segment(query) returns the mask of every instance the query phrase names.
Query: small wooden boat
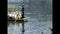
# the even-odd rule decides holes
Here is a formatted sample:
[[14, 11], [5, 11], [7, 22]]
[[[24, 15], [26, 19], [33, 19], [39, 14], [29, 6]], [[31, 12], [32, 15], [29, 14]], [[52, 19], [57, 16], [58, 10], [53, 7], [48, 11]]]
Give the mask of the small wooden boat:
[[8, 11], [8, 19], [9, 21], [13, 21], [17, 22], [18, 21], [22, 21], [27, 22], [28, 21], [27, 17], [24, 17], [24, 5], [22, 5], [21, 13], [19, 10], [19, 12], [17, 11]]
[[22, 21], [27, 22], [28, 21], [27, 17], [26, 17], [22, 19], [21, 18], [21, 12], [15, 12], [11, 11], [10, 13], [8, 10], [8, 21], [17, 21], [15, 22], [20, 21], [21, 22]]

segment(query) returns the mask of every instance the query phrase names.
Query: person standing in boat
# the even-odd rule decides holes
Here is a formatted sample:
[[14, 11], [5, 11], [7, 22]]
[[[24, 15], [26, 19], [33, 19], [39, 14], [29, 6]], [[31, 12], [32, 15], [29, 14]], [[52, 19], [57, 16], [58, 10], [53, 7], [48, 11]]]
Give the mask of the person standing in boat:
[[21, 10], [22, 14], [21, 15], [21, 19], [24, 18], [25, 18], [24, 15], [24, 5], [22, 5], [22, 9]]

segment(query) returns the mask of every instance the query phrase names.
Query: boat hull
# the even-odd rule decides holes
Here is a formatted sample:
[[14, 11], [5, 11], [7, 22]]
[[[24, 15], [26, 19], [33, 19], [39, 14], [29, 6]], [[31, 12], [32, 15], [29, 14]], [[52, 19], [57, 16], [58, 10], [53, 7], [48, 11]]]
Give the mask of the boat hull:
[[[25, 21], [23, 22], [28, 22], [28, 18], [24, 17], [26, 18], [16, 20], [16, 22], [20, 22]], [[9, 17], [8, 21], [15, 21], [15, 19], [10, 17]]]

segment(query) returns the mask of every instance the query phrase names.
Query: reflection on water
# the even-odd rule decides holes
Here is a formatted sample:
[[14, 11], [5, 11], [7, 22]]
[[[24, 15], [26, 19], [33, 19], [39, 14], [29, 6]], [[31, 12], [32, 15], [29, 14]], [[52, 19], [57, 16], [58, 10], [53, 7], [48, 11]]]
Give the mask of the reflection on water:
[[[41, 32], [44, 32], [44, 34], [51, 34], [53, 32], [50, 29], [52, 29], [52, 21], [50, 21], [51, 19], [50, 17], [52, 17], [50, 15], [49, 16], [47, 16], [47, 19], [45, 20], [45, 18], [41, 18], [41, 19], [43, 19], [43, 20], [41, 20], [41, 22], [40, 22], [40, 18], [38, 19], [38, 18], [30, 18], [30, 20], [28, 22], [24, 24], [25, 25], [25, 33], [24, 34], [40, 34]], [[20, 34], [22, 30], [21, 22], [19, 25], [18, 24], [12, 24], [11, 22], [10, 25], [8, 26], [8, 34], [13, 34], [14, 33], [14, 34]], [[43, 16], [42, 16], [43, 17]], [[45, 21], [44, 20], [45, 20]], [[50, 28], [50, 29], [49, 28]]]
[[[52, 8], [50, 8], [51, 7], [51, 4], [49, 5], [49, 3], [51, 1], [47, 2], [48, 0], [44, 1], [47, 2], [46, 5], [45, 5], [46, 7], [41, 6], [41, 4], [38, 4], [39, 2], [38, 0], [37, 2], [36, 1], [33, 1], [31, 0], [29, 3], [32, 3], [29, 5], [29, 4], [27, 4], [28, 7], [25, 7], [25, 16], [29, 17], [29, 21], [23, 25], [25, 25], [25, 31], [24, 34], [42, 34], [43, 31], [43, 34], [51, 34], [53, 32], [51, 30], [52, 29], [52, 11], [51, 11]], [[21, 26], [21, 23], [18, 23], [19, 22], [15, 23], [15, 22], [7, 22], [11, 24], [8, 25], [8, 34], [21, 34], [21, 31], [22, 31], [22, 26]], [[36, 2], [38, 5], [34, 5], [34, 2]], [[41, 3], [41, 2], [40, 2]], [[33, 3], [33, 4], [32, 4]], [[26, 6], [26, 5], [25, 5]], [[12, 23], [13, 23], [13, 24]], [[15, 24], [14, 23], [15, 23]], [[18, 24], [17, 24], [18, 23]]]

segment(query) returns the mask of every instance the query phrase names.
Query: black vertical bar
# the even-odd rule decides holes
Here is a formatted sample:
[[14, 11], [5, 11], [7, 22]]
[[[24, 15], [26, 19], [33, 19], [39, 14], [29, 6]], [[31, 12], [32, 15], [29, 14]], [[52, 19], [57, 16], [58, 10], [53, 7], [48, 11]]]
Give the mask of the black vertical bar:
[[[24, 5], [22, 5], [22, 9], [21, 12], [22, 10], [22, 14], [21, 17], [22, 15], [21, 19], [25, 18], [24, 17]], [[24, 20], [22, 20], [22, 33], [20, 34], [24, 34], [24, 30], [25, 32], [24, 27]]]
[[24, 20], [22, 20], [22, 33], [20, 34], [24, 34], [25, 30], [24, 29]]
[[22, 5], [22, 11], [21, 9], [22, 12], [22, 16], [21, 14], [22, 17], [20, 18], [24, 18], [24, 5]]

